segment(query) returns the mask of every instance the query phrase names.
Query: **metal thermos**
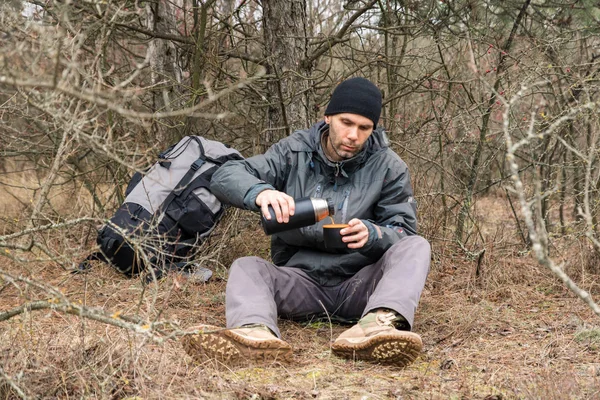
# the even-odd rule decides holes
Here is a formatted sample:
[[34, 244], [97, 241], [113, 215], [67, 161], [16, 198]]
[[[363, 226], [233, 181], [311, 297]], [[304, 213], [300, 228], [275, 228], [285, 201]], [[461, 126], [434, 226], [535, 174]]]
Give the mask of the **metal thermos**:
[[332, 199], [304, 197], [306, 198], [295, 199], [295, 214], [289, 217], [289, 222], [285, 223], [279, 223], [276, 218], [273, 208], [269, 205], [269, 211], [271, 216], [271, 220], [266, 219], [261, 215], [262, 224], [264, 230], [267, 235], [271, 234], [299, 228], [311, 225], [329, 216], [333, 216], [335, 212], [335, 208]]

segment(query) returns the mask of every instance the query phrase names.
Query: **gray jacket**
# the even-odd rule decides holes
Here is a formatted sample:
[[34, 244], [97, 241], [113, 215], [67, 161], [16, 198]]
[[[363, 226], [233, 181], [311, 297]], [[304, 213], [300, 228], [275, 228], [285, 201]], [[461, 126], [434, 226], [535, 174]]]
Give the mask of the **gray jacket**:
[[[383, 129], [377, 128], [369, 138], [363, 150], [351, 159], [340, 162], [330, 162], [324, 155], [320, 139], [322, 134], [328, 131], [328, 125], [321, 121], [307, 130], [300, 130], [275, 144], [263, 155], [258, 155], [244, 160], [226, 162], [212, 177], [211, 191], [222, 201], [240, 208], [258, 211], [255, 199], [260, 192], [266, 189], [276, 189], [296, 198], [306, 197], [331, 198], [336, 206], [335, 223], [346, 223], [353, 218], [362, 219], [369, 229], [369, 240], [363, 248], [356, 250], [343, 250], [335, 252], [324, 248], [322, 226], [329, 218], [314, 225], [272, 235], [271, 242], [272, 262], [277, 265], [302, 268], [322, 285], [333, 286], [349, 278], [362, 268], [375, 262], [396, 242], [407, 235], [416, 234], [416, 207], [407, 166], [389, 147]], [[381, 237], [373, 225], [379, 225]]]

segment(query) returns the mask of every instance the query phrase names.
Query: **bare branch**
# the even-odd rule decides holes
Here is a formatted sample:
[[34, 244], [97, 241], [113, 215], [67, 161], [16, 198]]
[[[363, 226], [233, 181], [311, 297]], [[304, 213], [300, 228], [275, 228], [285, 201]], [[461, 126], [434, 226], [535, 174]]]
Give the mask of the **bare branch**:
[[309, 65], [328, 51], [337, 44], [349, 40], [344, 38], [348, 30], [356, 20], [363, 14], [372, 8], [378, 0], [369, 0], [365, 5], [356, 11], [340, 29], [339, 31], [329, 38], [326, 42], [316, 49], [309, 55], [301, 61], [301, 65]]
[[[561, 280], [572, 292], [586, 303], [596, 315], [600, 316], [600, 306], [593, 299], [590, 293], [580, 288], [565, 272], [562, 265], [556, 265], [554, 261], [548, 256], [547, 241], [544, 236], [547, 232], [538, 228], [534, 221], [530, 206], [526, 198], [526, 189], [520, 177], [518, 164], [516, 163], [515, 152], [517, 148], [529, 142], [539, 136], [534, 134], [534, 125], [532, 121], [527, 132], [527, 137], [516, 143], [513, 142], [510, 130], [510, 114], [511, 106], [516, 105], [527, 88], [523, 86], [520, 91], [515, 95], [505, 107], [503, 115], [503, 128], [504, 136], [507, 146], [507, 153], [506, 158], [508, 162], [515, 190], [521, 205], [521, 211], [524, 217], [528, 229], [534, 255], [540, 264], [545, 266]], [[591, 225], [591, 219], [587, 222]], [[589, 213], [586, 214], [589, 219]]]

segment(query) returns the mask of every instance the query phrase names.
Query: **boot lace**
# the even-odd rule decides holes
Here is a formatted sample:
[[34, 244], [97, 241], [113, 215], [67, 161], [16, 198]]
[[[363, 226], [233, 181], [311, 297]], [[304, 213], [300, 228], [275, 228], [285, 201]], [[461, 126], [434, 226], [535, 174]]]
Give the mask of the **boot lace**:
[[390, 311], [388, 312], [378, 312], [376, 315], [376, 321], [378, 325], [383, 326], [392, 326], [394, 322], [398, 319], [396, 313]]

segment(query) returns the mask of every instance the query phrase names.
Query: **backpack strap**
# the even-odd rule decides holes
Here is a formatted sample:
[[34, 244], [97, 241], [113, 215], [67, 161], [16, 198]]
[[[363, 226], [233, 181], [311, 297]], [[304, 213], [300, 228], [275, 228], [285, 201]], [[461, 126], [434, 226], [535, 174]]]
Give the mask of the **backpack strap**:
[[103, 253], [99, 251], [89, 254], [85, 259], [81, 261], [76, 269], [72, 270], [72, 273], [76, 274], [80, 273], [84, 273], [88, 272], [91, 268], [91, 261], [100, 261], [108, 263], [108, 261]]
[[[237, 159], [240, 157], [235, 154], [228, 155], [223, 157], [215, 158], [206, 156], [204, 147], [199, 137], [195, 136], [191, 136], [195, 140], [199, 147], [200, 151], [200, 156], [190, 167], [190, 168], [177, 184], [172, 192], [167, 197], [161, 206], [161, 212], [164, 212], [168, 207], [175, 197], [182, 195], [182, 193], [188, 189], [188, 185], [192, 182], [192, 179], [195, 174], [202, 166], [202, 165], [208, 161], [219, 166], [230, 159]], [[211, 177], [216, 168], [209, 170]]]
[[213, 163], [220, 166], [226, 162], [232, 160], [241, 160], [244, 158], [237, 154], [233, 152], [228, 154], [223, 155], [217, 158], [214, 158], [206, 155], [203, 145], [202, 146], [201, 139], [197, 136], [191, 136], [197, 143], [200, 148], [201, 155], [205, 160]]
[[186, 189], [188, 185], [192, 180], [195, 174], [201, 167], [206, 161], [202, 155], [190, 166], [190, 168], [186, 173], [181, 179], [162, 204], [160, 210], [162, 213], [166, 210], [175, 197], [180, 196]]
[[183, 199], [189, 196], [191, 192], [201, 187], [209, 188], [211, 178], [213, 174], [218, 168], [217, 166], [214, 166], [205, 171], [189, 183], [187, 187], [180, 195]]

